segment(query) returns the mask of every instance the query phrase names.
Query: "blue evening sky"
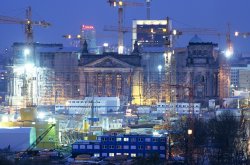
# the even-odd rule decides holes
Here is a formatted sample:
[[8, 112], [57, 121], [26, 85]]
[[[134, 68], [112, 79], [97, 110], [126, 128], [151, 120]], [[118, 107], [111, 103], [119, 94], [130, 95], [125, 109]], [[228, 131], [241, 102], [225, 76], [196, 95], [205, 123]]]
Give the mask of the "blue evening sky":
[[[28, 5], [32, 7], [33, 15], [33, 20], [44, 20], [51, 22], [52, 26], [48, 28], [34, 27], [34, 40], [43, 43], [63, 43], [68, 46], [69, 41], [66, 40], [61, 36], [68, 33], [75, 34], [79, 33], [80, 25], [82, 24], [93, 25], [96, 27], [98, 45], [104, 42], [108, 42], [116, 44], [117, 40], [117, 34], [113, 32], [102, 31], [105, 25], [110, 25], [117, 26], [118, 18], [117, 8], [110, 7], [106, 0], [1, 0], [0, 15], [15, 17], [25, 19], [25, 9]], [[250, 37], [246, 38], [236, 38], [232, 35], [234, 31], [250, 32], [250, 0], [152, 0], [151, 7], [151, 19], [164, 19], [168, 16], [173, 19], [173, 26], [177, 28], [214, 28], [221, 33], [225, 33], [227, 30], [227, 24], [230, 23], [232, 39], [235, 49], [240, 52], [250, 52]], [[24, 29], [23, 25], [0, 24], [0, 49], [10, 47], [12, 43], [16, 41], [20, 42], [25, 40]], [[132, 19], [146, 19], [146, 7], [136, 7], [130, 6], [125, 8], [124, 14], [126, 27], [132, 26]], [[219, 43], [219, 48], [224, 49], [227, 37], [223, 36], [199, 36], [205, 41], [211, 41]], [[176, 47], [186, 46], [188, 41], [194, 34], [190, 35], [187, 34], [180, 37], [175, 43]], [[131, 45], [131, 32], [124, 35], [126, 36], [125, 45]], [[130, 0], [128, 1], [139, 2], [145, 3], [145, 0]]]

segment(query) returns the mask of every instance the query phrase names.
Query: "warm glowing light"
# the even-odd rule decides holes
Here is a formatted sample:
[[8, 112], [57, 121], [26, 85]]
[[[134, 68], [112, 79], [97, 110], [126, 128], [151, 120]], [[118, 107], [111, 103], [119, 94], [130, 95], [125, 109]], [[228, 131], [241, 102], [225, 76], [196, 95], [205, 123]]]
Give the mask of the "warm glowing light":
[[174, 29], [173, 31], [173, 35], [177, 35], [177, 30]]
[[192, 135], [192, 130], [190, 129], [188, 129], [188, 135]]
[[236, 31], [235, 34], [236, 37], [239, 36], [239, 32]]
[[77, 37], [79, 40], [81, 37], [81, 35], [78, 34]]
[[121, 1], [119, 1], [119, 6], [122, 6], [123, 4], [123, 2]]
[[162, 29], [163, 32], [167, 32], [167, 29], [165, 28]]
[[73, 37], [70, 35], [68, 35], [68, 39], [71, 39]]
[[118, 49], [118, 54], [123, 54], [124, 48], [124, 46], [119, 46]]

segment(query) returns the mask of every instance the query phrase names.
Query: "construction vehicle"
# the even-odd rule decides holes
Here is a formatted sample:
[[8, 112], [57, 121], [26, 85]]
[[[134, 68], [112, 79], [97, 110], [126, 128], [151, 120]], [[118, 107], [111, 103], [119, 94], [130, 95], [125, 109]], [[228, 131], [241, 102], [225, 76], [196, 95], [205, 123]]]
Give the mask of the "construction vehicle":
[[39, 136], [36, 139], [25, 151], [17, 154], [17, 158], [21, 160], [22, 159], [23, 159], [39, 155], [39, 151], [33, 149], [44, 139], [44, 138], [50, 131], [54, 126], [55, 128], [55, 124], [52, 124], [48, 129]]
[[18, 24], [25, 25], [25, 30], [26, 40], [27, 44], [29, 44], [33, 43], [33, 27], [34, 25], [37, 26], [47, 27], [51, 25], [51, 24], [43, 20], [41, 21], [33, 21], [31, 17], [32, 17], [32, 13], [30, 5], [26, 10], [26, 18], [24, 21], [23, 19], [15, 18], [7, 16], [1, 16], [0, 14], [0, 23], [13, 24]]

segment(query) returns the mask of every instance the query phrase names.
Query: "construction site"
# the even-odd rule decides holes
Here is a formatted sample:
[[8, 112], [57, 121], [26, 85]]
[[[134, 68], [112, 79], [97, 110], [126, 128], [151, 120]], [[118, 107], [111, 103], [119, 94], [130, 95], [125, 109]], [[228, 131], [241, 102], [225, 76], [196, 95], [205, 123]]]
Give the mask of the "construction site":
[[[39, 159], [52, 160], [59, 164], [65, 163], [65, 158], [71, 155], [73, 145], [82, 140], [88, 141], [95, 140], [106, 135], [115, 135], [136, 133], [153, 135], [153, 133], [163, 131], [172, 131], [175, 122], [184, 120], [189, 122], [189, 130], [193, 131], [195, 118], [206, 119], [210, 114], [214, 115], [219, 108], [225, 108], [225, 98], [235, 98], [238, 102], [237, 108], [245, 107], [245, 116], [249, 116], [249, 91], [247, 97], [232, 95], [231, 64], [229, 57], [233, 54], [233, 46], [228, 25], [228, 32], [219, 34], [224, 37], [227, 47], [226, 56], [216, 43], [203, 41], [199, 36], [208, 35], [216, 36], [220, 33], [213, 29], [203, 28], [175, 29], [172, 18], [157, 20], [151, 20], [151, 0], [147, 0], [143, 3], [118, 0], [109, 0], [107, 4], [118, 9], [118, 26], [105, 26], [103, 30], [118, 33], [117, 43], [114, 48], [107, 44], [98, 47], [95, 43], [97, 39], [95, 25], [81, 24], [80, 34], [62, 34], [63, 38], [70, 40], [73, 44], [69, 47], [62, 44], [38, 43], [33, 40], [33, 26], [50, 27], [52, 23], [45, 21], [33, 21], [31, 7], [26, 8], [26, 18], [22, 20], [6, 16], [0, 16], [0, 22], [25, 25], [26, 42], [16, 42], [12, 44], [13, 54], [10, 63], [6, 66], [8, 73], [8, 91], [6, 97], [6, 105], [1, 108], [0, 139], [5, 142], [0, 144], [1, 151], [11, 151], [15, 160]], [[146, 19], [133, 20], [131, 27], [124, 27], [124, 7], [146, 7]], [[193, 35], [186, 47], [176, 47], [175, 44], [179, 37], [187, 34]], [[169, 157], [170, 133], [163, 136], [168, 137], [166, 144], [166, 153], [160, 156], [165, 159]], [[124, 43], [124, 35], [131, 35], [132, 45], [128, 46]], [[191, 145], [191, 139], [186, 145]]]

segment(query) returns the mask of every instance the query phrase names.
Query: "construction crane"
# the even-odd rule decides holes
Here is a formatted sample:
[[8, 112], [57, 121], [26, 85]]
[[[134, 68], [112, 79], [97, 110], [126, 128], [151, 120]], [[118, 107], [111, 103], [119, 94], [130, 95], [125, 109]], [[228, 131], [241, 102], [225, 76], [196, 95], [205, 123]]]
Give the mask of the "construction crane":
[[54, 126], [55, 128], [55, 124], [52, 124], [48, 129], [39, 136], [37, 138], [24, 152], [20, 155], [20, 158], [23, 158], [28, 155], [28, 156], [34, 154], [33, 152], [32, 152], [35, 147], [39, 144], [50, 131]]
[[246, 38], [250, 36], [250, 32], [243, 32], [235, 31], [234, 36], [237, 37], [241, 37]]
[[25, 25], [25, 30], [26, 40], [27, 44], [29, 44], [33, 43], [33, 26], [38, 26], [47, 27], [51, 25], [51, 24], [43, 20], [41, 21], [33, 21], [31, 17], [32, 17], [32, 13], [30, 5], [26, 10], [26, 18], [25, 20], [17, 18], [10, 17], [6, 16], [1, 16], [0, 14], [0, 23], [14, 24], [18, 24]]
[[131, 2], [119, 0], [109, 0], [107, 1], [110, 5], [111, 6], [115, 7], [118, 6], [118, 54], [123, 54], [124, 46], [124, 33], [127, 31], [124, 31], [123, 26], [123, 7], [130, 6], [144, 6], [144, 4], [142, 3], [135, 2]]
[[146, 16], [147, 20], [150, 20], [151, 17], [150, 16], [151, 12], [150, 14], [151, 2], [153, 0], [146, 0]]

